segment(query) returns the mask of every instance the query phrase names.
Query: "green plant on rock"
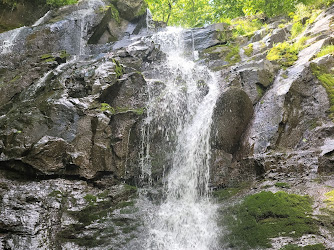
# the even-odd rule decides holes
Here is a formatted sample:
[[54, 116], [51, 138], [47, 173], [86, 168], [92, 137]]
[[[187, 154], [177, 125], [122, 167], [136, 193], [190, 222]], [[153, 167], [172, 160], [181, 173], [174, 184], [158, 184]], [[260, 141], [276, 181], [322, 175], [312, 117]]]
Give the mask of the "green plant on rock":
[[240, 49], [239, 46], [235, 45], [237, 46], [230, 46], [230, 51], [227, 55], [225, 59], [226, 59], [227, 62], [231, 65], [235, 64], [241, 60], [241, 58], [239, 54]]
[[110, 7], [111, 15], [115, 21], [119, 24], [120, 24], [120, 18], [119, 13], [116, 7], [112, 4], [107, 7]]
[[100, 109], [102, 112], [107, 111], [109, 111], [113, 114], [117, 113], [116, 112], [114, 108], [112, 107], [107, 103], [101, 103], [101, 105]]
[[334, 209], [334, 190], [331, 191], [326, 193], [325, 192], [326, 199], [323, 201], [327, 204], [328, 208], [333, 209]]
[[306, 28], [306, 26], [305, 26], [299, 21], [297, 22], [296, 22], [292, 25], [291, 32], [291, 39], [295, 38], [296, 37], [303, 32]]
[[40, 56], [40, 59], [44, 62], [51, 62], [55, 60], [55, 57], [53, 55], [49, 54], [44, 54]]
[[91, 194], [88, 194], [84, 196], [84, 198], [89, 204], [94, 205], [92, 204], [96, 203], [97, 199], [97, 197]]
[[334, 73], [332, 68], [324, 66], [319, 66], [314, 63], [311, 63], [310, 65], [312, 72], [318, 79], [322, 84], [326, 90], [330, 103], [330, 112], [329, 116], [333, 121], [334, 119]]
[[288, 183], [282, 182], [279, 182], [275, 183], [275, 186], [281, 188], [290, 188], [290, 185]]
[[237, 247], [240, 249], [247, 249], [259, 247], [271, 247], [270, 238], [281, 236], [286, 236], [296, 238], [300, 237], [305, 234], [316, 234], [318, 229], [314, 220], [311, 216], [312, 212], [312, 202], [309, 196], [301, 196], [294, 194], [289, 194], [285, 192], [280, 192], [274, 193], [264, 191], [253, 195], [247, 196], [242, 203], [229, 209], [220, 223], [227, 226], [231, 233], [224, 237], [224, 241], [230, 242], [230, 246]]
[[252, 43], [247, 46], [242, 49], [244, 49], [244, 53], [249, 57], [252, 56], [253, 52], [253, 44]]
[[323, 47], [320, 52], [316, 55], [317, 58], [320, 57], [330, 54], [334, 56], [334, 45], [329, 45], [324, 47]]
[[121, 66], [120, 62], [115, 59], [112, 59], [112, 61], [115, 65], [115, 68], [114, 68], [116, 75], [118, 79], [122, 77], [124, 73], [124, 69], [122, 65]]
[[284, 43], [279, 43], [270, 50], [266, 58], [270, 61], [275, 61], [279, 63], [284, 68], [292, 66], [294, 63], [298, 58], [298, 50], [297, 50], [291, 45], [287, 42], [282, 42]]
[[292, 66], [298, 58], [298, 53], [303, 49], [307, 47], [305, 44], [309, 37], [303, 37], [299, 39], [295, 42], [296, 43], [291, 44], [287, 42], [279, 43], [272, 48], [269, 52], [266, 58], [270, 61], [275, 61], [280, 64], [283, 68], [286, 68]]
[[46, 3], [51, 6], [56, 7], [60, 7], [66, 5], [70, 5], [74, 4], [78, 2], [78, 0], [46, 0]]

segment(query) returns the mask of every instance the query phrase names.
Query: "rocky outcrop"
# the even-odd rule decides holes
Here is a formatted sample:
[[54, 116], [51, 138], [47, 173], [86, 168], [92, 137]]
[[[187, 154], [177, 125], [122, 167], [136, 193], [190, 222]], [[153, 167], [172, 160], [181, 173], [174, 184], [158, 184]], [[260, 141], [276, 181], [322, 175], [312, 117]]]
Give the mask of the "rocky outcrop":
[[[141, 144], [145, 132], [142, 128], [148, 97], [147, 81], [152, 81], [156, 89], [163, 89], [165, 84], [153, 78], [163, 67], [160, 63], [166, 57], [149, 37], [149, 29], [154, 27], [154, 22], [146, 22], [149, 18], [143, 1], [113, 1], [111, 5], [100, 0], [88, 1], [84, 0], [75, 5], [51, 11], [31, 27], [25, 27], [0, 34], [0, 210], [0, 249], [66, 249], [106, 249], [110, 247], [117, 249], [140, 249], [136, 238], [144, 229], [141, 219], [147, 207], [135, 203], [137, 189], [131, 185], [141, 186], [143, 181], [152, 181], [157, 187], [161, 186], [161, 179], [170, 166], [173, 138], [162, 146], [163, 130], [157, 130], [150, 140], [150, 149]], [[331, 21], [334, 15], [332, 7], [320, 15], [302, 34], [313, 37], [307, 41], [307, 47], [299, 52], [298, 59], [291, 67], [283, 68], [277, 63], [266, 59], [266, 54], [275, 44], [290, 39], [291, 24], [279, 29], [280, 19], [255, 33], [253, 37], [237, 37], [234, 41], [241, 49], [229, 42], [232, 37], [232, 27], [222, 24], [188, 30], [183, 35], [187, 47], [196, 51], [187, 55], [214, 70], [221, 83], [221, 93], [214, 111], [211, 138], [211, 188], [218, 189], [233, 187], [245, 181], [263, 180], [257, 184], [261, 189], [276, 190], [275, 183], [289, 183], [294, 192], [316, 196], [309, 186], [318, 178], [333, 175], [334, 125], [332, 118], [332, 101], [319, 77], [319, 69], [325, 69], [331, 75], [334, 64], [333, 54], [315, 58], [320, 49], [333, 42]], [[151, 180], [142, 172], [140, 158], [149, 149], [152, 168]], [[322, 204], [320, 199], [330, 182], [326, 180], [316, 187], [318, 206]], [[330, 247], [332, 236], [324, 233], [314, 238]], [[144, 190], [147, 199], [161, 198], [159, 191]], [[277, 239], [275, 249], [282, 247]], [[252, 48], [249, 54], [244, 52], [246, 48]], [[205, 85], [201, 94], [205, 95], [207, 91]], [[161, 117], [167, 123], [169, 117]]]
[[[143, 1], [132, 2], [124, 2], [115, 5], [125, 24], [119, 32], [119, 39], [126, 35], [132, 45], [112, 50], [115, 41], [104, 45], [89, 45], [88, 41], [101, 26], [103, 19], [110, 14], [110, 8], [102, 1], [81, 1], [76, 5], [64, 7], [60, 10], [53, 10], [33, 27], [25, 27], [0, 34], [0, 87], [1, 91], [0, 112], [0, 193], [1, 201], [0, 232], [0, 249], [66, 249], [107, 248], [111, 245], [120, 249], [133, 240], [133, 236], [142, 230], [139, 211], [135, 204], [136, 188], [122, 183], [138, 184], [140, 173], [139, 158], [140, 152], [141, 124], [144, 117], [147, 98], [146, 81], [141, 72], [145, 70], [144, 65], [153, 61], [159, 61], [164, 56], [151, 41], [141, 43], [137, 33], [143, 28], [146, 32], [146, 9]], [[130, 11], [137, 15], [135, 19], [126, 20], [124, 15]], [[126, 33], [129, 27], [134, 27], [135, 32]]]

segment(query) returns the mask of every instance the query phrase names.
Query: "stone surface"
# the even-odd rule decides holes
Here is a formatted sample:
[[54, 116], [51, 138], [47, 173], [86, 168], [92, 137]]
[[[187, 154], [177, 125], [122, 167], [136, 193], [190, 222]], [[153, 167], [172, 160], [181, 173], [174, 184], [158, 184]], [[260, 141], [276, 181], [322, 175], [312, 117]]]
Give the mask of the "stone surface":
[[245, 92], [238, 88], [232, 87], [223, 92], [218, 100], [214, 112], [213, 116], [212, 139], [212, 144], [214, 148], [220, 149], [226, 152], [231, 154], [235, 153], [239, 146], [240, 139], [250, 120], [252, 116], [253, 112], [253, 107], [251, 101]]
[[[125, 184], [141, 186], [146, 180], [140, 168], [141, 141], [143, 134], [142, 123], [146, 115], [147, 81], [152, 81], [160, 91], [165, 83], [155, 82], [154, 76], [162, 70], [161, 62], [167, 57], [151, 40], [147, 25], [143, 1], [113, 1], [121, 17], [118, 22], [105, 2], [98, 0], [88, 1], [84, 0], [75, 5], [52, 11], [32, 27], [25, 27], [0, 34], [0, 249], [140, 249], [141, 245], [137, 238], [145, 231], [142, 212], [150, 210], [136, 199], [136, 188]], [[283, 20], [276, 21], [254, 34], [253, 38], [240, 37], [232, 41], [243, 47], [253, 42], [252, 57], [244, 57], [232, 64], [225, 59], [230, 50], [226, 44], [231, 38], [232, 28], [223, 23], [187, 30], [183, 35], [190, 52], [193, 46], [201, 58], [196, 62], [216, 69], [222, 92], [214, 111], [211, 140], [210, 184], [212, 189], [223, 189], [247, 184], [247, 189], [238, 197], [219, 208], [240, 202], [246, 194], [253, 194], [262, 190], [277, 192], [282, 190], [277, 183], [289, 184], [289, 192], [312, 196], [315, 201], [314, 216], [324, 216], [325, 196], [334, 186], [333, 180], [334, 124], [328, 115], [331, 103], [325, 89], [312, 72], [312, 64], [333, 69], [334, 55], [314, 58], [321, 48], [333, 42], [331, 22], [334, 16], [332, 7], [320, 15], [303, 33], [314, 37], [307, 42], [309, 47], [301, 51], [294, 65], [285, 70], [265, 59], [268, 51], [275, 43], [289, 40], [291, 26], [277, 28]], [[163, 198], [161, 178], [171, 165], [173, 143], [162, 145], [163, 132], [155, 132], [151, 142], [152, 183], [156, 189], [143, 189], [146, 199], [159, 201]], [[273, 249], [278, 249], [287, 243], [324, 243], [329, 250], [333, 248], [333, 239], [326, 221], [321, 221], [321, 234], [294, 239], [281, 237], [273, 239]], [[169, 117], [161, 117], [166, 123]]]

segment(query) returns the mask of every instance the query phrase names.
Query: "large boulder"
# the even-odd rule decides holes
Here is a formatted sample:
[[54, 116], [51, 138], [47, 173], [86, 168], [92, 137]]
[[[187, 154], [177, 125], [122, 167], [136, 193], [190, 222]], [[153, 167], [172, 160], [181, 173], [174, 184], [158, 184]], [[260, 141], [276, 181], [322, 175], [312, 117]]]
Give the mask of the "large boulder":
[[213, 147], [224, 151], [231, 154], [235, 153], [239, 146], [240, 139], [248, 124], [253, 114], [253, 108], [252, 103], [249, 97], [242, 89], [232, 87], [223, 92], [223, 93], [218, 100], [214, 112], [213, 116], [212, 133], [212, 143]]

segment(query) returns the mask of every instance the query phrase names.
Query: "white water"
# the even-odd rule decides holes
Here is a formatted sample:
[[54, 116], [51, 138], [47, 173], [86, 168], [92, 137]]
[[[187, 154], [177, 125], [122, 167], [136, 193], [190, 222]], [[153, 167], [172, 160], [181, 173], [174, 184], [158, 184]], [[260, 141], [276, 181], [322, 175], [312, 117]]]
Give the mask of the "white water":
[[[165, 86], [159, 89], [157, 80], [149, 80], [149, 103], [147, 109], [147, 117], [143, 131], [142, 173], [143, 177], [150, 174], [152, 157], [149, 150], [153, 147], [149, 144], [156, 133], [161, 134], [163, 138], [161, 142], [171, 156], [172, 163], [166, 177], [165, 188], [166, 196], [161, 205], [156, 208], [148, 223], [149, 233], [145, 249], [158, 250], [209, 250], [218, 249], [216, 240], [218, 232], [218, 228], [216, 224], [216, 206], [210, 201], [208, 184], [209, 178], [210, 145], [209, 141], [213, 110], [219, 93], [215, 75], [205, 67], [197, 65], [184, 57], [185, 51], [182, 39], [182, 29], [170, 28], [166, 31], [156, 34], [154, 40], [167, 55], [167, 62], [159, 68], [156, 76]], [[189, 55], [193, 56], [193, 51], [190, 51]]]
[[[0, 54], [8, 54], [12, 52], [12, 48], [13, 48], [20, 33], [25, 27], [26, 26], [22, 27], [6, 32], [6, 39], [4, 39], [0, 45]], [[0, 41], [1, 43], [1, 38]]]

